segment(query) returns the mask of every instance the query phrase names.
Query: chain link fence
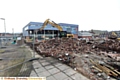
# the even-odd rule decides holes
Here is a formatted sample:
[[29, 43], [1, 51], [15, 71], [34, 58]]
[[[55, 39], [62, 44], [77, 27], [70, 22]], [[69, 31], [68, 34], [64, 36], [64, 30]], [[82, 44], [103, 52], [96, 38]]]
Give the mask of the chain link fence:
[[32, 69], [32, 61], [29, 60], [32, 58], [32, 54], [31, 53], [25, 46], [15, 45], [10, 44], [9, 46], [8, 44], [9, 47], [0, 52], [0, 56], [2, 59], [0, 61], [1, 66], [0, 71], [0, 77], [16, 77], [20, 76], [22, 77], [26, 76], [24, 77], [29, 77], [30, 73]]

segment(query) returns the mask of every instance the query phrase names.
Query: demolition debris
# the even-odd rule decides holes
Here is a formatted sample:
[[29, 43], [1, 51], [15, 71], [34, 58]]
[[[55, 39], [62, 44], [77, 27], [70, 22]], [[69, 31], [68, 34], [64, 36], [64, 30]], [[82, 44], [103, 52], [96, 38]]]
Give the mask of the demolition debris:
[[[57, 59], [66, 64], [70, 66], [75, 70], [79, 71], [79, 72], [87, 77], [92, 80], [106, 80], [108, 78], [117, 78], [117, 80], [120, 76], [120, 68], [119, 70], [120, 65], [119, 60], [120, 62], [120, 42], [113, 40], [100, 40], [102, 39], [94, 40], [80, 40], [72, 38], [64, 38], [58, 39], [60, 38], [54, 38], [56, 39], [46, 40], [43, 42], [41, 42], [35, 43], [35, 51], [39, 54], [45, 56], [45, 57], [50, 56]], [[30, 47], [33, 49], [33, 45], [31, 43]]]

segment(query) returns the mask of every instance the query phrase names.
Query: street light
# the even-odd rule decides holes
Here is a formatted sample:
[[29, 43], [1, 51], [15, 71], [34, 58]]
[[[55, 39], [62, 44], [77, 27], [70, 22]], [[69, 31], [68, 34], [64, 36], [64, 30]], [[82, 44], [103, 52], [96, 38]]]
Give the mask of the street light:
[[[35, 58], [35, 52], [34, 48], [35, 38], [35, 32], [33, 30], [33, 42], [32, 40], [33, 48], [33, 56], [31, 57]], [[32, 35], [32, 31], [30, 31], [31, 36]]]
[[[5, 18], [0, 18], [2, 20], [4, 20], [4, 24], [5, 36], [6, 37], [6, 29]], [[8, 38], [6, 38], [6, 39], [7, 39]], [[6, 41], [6, 40], [5, 39], [5, 41]]]
[[[35, 42], [35, 38], [36, 34], [35, 36], [35, 30], [37, 32], [35, 29], [33, 32], [33, 55], [31, 59], [31, 61], [34, 60], [38, 60], [39, 58], [40, 57], [35, 57], [35, 50], [34, 48], [35, 44], [34, 46]], [[30, 33], [31, 34], [32, 34], [31, 30]]]
[[35, 32], [34, 30], [33, 37], [33, 58], [35, 58], [35, 48], [34, 50], [35, 46], [34, 48], [35, 44]]

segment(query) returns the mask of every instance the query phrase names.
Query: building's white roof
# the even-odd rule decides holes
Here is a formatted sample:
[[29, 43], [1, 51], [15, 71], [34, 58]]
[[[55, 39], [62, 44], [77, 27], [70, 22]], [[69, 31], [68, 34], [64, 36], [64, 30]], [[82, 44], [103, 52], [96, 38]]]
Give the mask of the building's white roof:
[[92, 33], [91, 33], [87, 31], [79, 31], [78, 34], [78, 36], [92, 36]]

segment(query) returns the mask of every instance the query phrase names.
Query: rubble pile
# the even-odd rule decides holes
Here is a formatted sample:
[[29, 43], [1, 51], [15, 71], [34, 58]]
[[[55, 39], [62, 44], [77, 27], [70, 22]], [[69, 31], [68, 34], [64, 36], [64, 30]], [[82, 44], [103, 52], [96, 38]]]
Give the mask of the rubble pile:
[[[112, 40], [104, 41], [93, 41], [81, 40], [70, 38], [60, 38], [62, 39], [56, 38], [56, 39], [46, 40], [44, 42], [40, 42], [35, 44], [35, 48], [36, 52], [40, 54], [40, 55], [47, 56], [52, 56], [52, 57], [57, 59], [64, 63], [65, 63], [70, 66], [76, 70], [77, 70], [92, 80], [104, 80], [108, 77], [106, 76], [113, 72], [106, 67], [105, 68], [106, 64], [101, 68], [102, 66], [97, 63], [102, 63], [103, 66], [103, 63], [107, 62], [108, 59], [110, 59], [109, 57], [104, 55], [103, 53], [105, 52], [106, 54], [110, 52], [114, 52], [119, 53], [120, 51], [120, 43]], [[116, 73], [112, 73], [115, 74], [117, 76], [119, 75]], [[33, 46], [34, 45], [31, 45], [31, 49]], [[101, 69], [103, 70], [100, 70]], [[108, 70], [105, 70], [106, 69]]]
[[97, 45], [96, 46], [100, 49], [104, 51], [108, 51], [106, 52], [113, 51], [119, 53], [120, 53], [120, 43], [116, 41], [112, 40], [108, 40], [110, 41], [105, 41], [104, 43]]
[[64, 38], [60, 39], [57, 39], [47, 40], [43, 43], [44, 42], [40, 42], [38, 46], [38, 44], [36, 44], [36, 51], [40, 54], [46, 56], [51, 56], [60, 60], [65, 63], [66, 63], [72, 67], [74, 68], [76, 67], [75, 64], [76, 66], [75, 59], [75, 55], [73, 54], [77, 54], [81, 52], [84, 52], [87, 47], [89, 46], [86, 45], [83, 49], [83, 45], [87, 44], [86, 43], [85, 41], [80, 41], [76, 39], [70, 38]]

